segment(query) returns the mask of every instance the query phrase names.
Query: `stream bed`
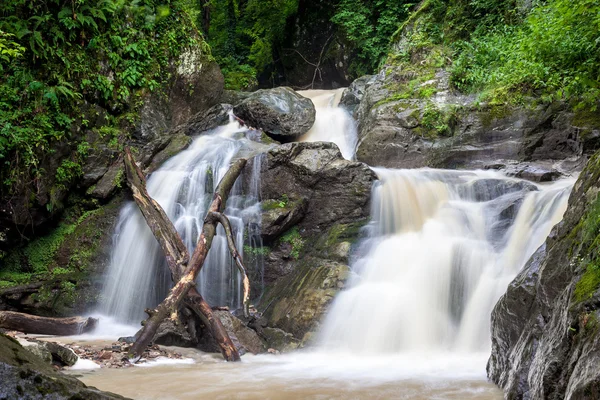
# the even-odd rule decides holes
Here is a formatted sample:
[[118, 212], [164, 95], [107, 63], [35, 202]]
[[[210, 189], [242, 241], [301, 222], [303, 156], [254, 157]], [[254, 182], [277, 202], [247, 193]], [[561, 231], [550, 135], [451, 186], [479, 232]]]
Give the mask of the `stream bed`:
[[187, 349], [176, 349], [188, 358], [181, 360], [159, 360], [149, 364], [123, 369], [74, 370], [69, 372], [77, 375], [85, 384], [135, 399], [274, 399], [423, 399], [502, 400], [502, 392], [486, 380], [484, 367], [488, 354], [479, 354], [461, 358], [453, 355], [414, 355], [371, 357], [364, 357], [330, 353], [299, 352], [288, 355], [245, 355], [240, 363], [226, 363], [218, 356]]

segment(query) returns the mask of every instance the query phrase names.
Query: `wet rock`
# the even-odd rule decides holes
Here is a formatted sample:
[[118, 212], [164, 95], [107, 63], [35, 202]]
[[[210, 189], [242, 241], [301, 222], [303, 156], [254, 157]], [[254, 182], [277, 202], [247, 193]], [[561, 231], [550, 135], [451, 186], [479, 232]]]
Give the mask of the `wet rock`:
[[269, 137], [282, 142], [292, 141], [308, 131], [314, 123], [316, 113], [315, 108], [311, 100], [306, 98], [289, 88], [281, 87], [275, 89], [261, 90], [254, 93], [233, 108], [233, 113], [251, 127], [262, 129]]
[[225, 104], [230, 104], [234, 106], [239, 104], [246, 99], [251, 96], [252, 92], [247, 92], [235, 90], [227, 90], [226, 88], [223, 92], [219, 102]]
[[[546, 106], [519, 108], [502, 105], [479, 104], [475, 96], [469, 96], [454, 92], [449, 85], [449, 75], [447, 71], [437, 70], [432, 79], [420, 83], [418, 87], [429, 87], [433, 94], [425, 96], [414, 89], [414, 83], [419, 76], [395, 67], [387, 66], [377, 76], [367, 76], [357, 81], [356, 88], [351, 87], [345, 92], [342, 104], [348, 103], [353, 109], [359, 125], [359, 142], [357, 150], [357, 159], [370, 165], [392, 168], [409, 168], [424, 167], [477, 169], [497, 160], [510, 163], [529, 163], [530, 169], [521, 171], [522, 178], [543, 181], [557, 179], [553, 171], [543, 172], [534, 170], [559, 161], [568, 160], [559, 170], [569, 173], [580, 169], [583, 156], [594, 151], [600, 142], [593, 137], [600, 127], [600, 119], [583, 113], [571, 113], [567, 105], [559, 102]], [[354, 105], [360, 97], [359, 106]]]
[[185, 124], [184, 133], [191, 136], [216, 128], [229, 122], [229, 113], [232, 109], [232, 106], [228, 104], [217, 104], [209, 109], [201, 112], [195, 115]]
[[274, 327], [290, 333], [298, 340], [302, 339], [307, 332], [317, 329], [320, 322], [333, 298], [344, 286], [350, 270], [347, 265], [327, 260], [304, 258], [301, 263], [284, 279], [278, 282], [268, 294], [265, 300], [265, 304], [271, 304], [269, 309], [264, 314], [270, 327]]
[[197, 344], [197, 339], [191, 336], [189, 332], [180, 324], [176, 324], [170, 319], [166, 319], [160, 325], [155, 335], [153, 342], [156, 344], [168, 346], [189, 347], [195, 347]]
[[48, 348], [43, 342], [35, 341], [29, 341], [21, 339], [18, 339], [19, 343], [26, 349], [31, 352], [42, 360], [49, 365], [51, 365], [53, 359], [52, 354]]
[[237, 340], [240, 347], [254, 354], [264, 353], [267, 349], [264, 343], [255, 331], [247, 327], [241, 320], [234, 316], [228, 311], [215, 311], [214, 314], [219, 318], [223, 325], [234, 341], [234, 345]]
[[600, 392], [600, 373], [597, 368], [599, 362], [600, 334], [598, 319], [600, 315], [600, 290], [595, 269], [597, 230], [590, 231], [591, 227], [597, 226], [599, 194], [600, 157], [598, 153], [590, 159], [574, 187], [563, 221], [555, 227], [545, 244], [538, 250], [511, 284], [506, 293], [495, 306], [492, 315], [492, 351], [487, 368], [489, 378], [504, 389], [506, 399], [585, 399], [596, 398]]
[[287, 197], [279, 200], [266, 200], [262, 202], [261, 207], [263, 211], [262, 216], [261, 235], [265, 243], [268, 244], [285, 232], [304, 217], [308, 203], [307, 199], [303, 198], [296, 200], [292, 200]]
[[151, 172], [157, 169], [166, 161], [180, 152], [188, 148], [192, 141], [190, 137], [184, 134], [176, 134], [171, 136], [170, 135], [168, 142], [165, 147], [152, 157], [152, 160], [150, 164], [146, 169], [147, 172]]
[[158, 94], [149, 97], [145, 102], [141, 112], [141, 121], [134, 133], [135, 138], [144, 142], [148, 142], [166, 134], [186, 122], [193, 116], [217, 104], [223, 92], [224, 79], [219, 67], [198, 49], [191, 49], [181, 55], [178, 65], [172, 72], [173, 77], [165, 91], [168, 95]]
[[283, 353], [292, 351], [297, 349], [300, 345], [300, 341], [291, 334], [280, 329], [267, 327], [268, 328], [264, 328], [262, 332], [269, 346], [269, 352], [278, 353]]
[[75, 364], [78, 360], [78, 356], [70, 349], [66, 347], [56, 343], [52, 342], [46, 342], [45, 345], [50, 352], [52, 356], [54, 362], [56, 362], [60, 365], [65, 366], [71, 366]]
[[342, 95], [340, 102], [340, 106], [346, 108], [349, 112], [353, 114], [358, 107], [364, 96], [368, 86], [372, 84], [376, 76], [370, 75], [365, 75], [353, 81], [348, 88], [345, 89]]
[[73, 377], [54, 371], [52, 367], [35, 355], [21, 346], [16, 340], [0, 334], [0, 398], [7, 399], [45, 399], [62, 400], [73, 399], [106, 400], [126, 399], [121, 396], [107, 392], [100, 391], [92, 387], [87, 386]]
[[116, 190], [124, 184], [124, 166], [121, 158], [120, 158], [112, 164], [97, 184], [88, 191], [91, 196], [95, 198], [105, 200], [114, 194]]
[[458, 188], [461, 195], [475, 200], [481, 202], [491, 200], [510, 193], [519, 192], [523, 192], [538, 191], [537, 187], [533, 184], [525, 181], [519, 181], [517, 180], [511, 181], [504, 179], [478, 179], [467, 183]]
[[[372, 184], [377, 179], [372, 170], [364, 164], [343, 159], [337, 146], [331, 143], [291, 143], [274, 147], [263, 157], [261, 169], [261, 189], [263, 204], [281, 206], [282, 210], [303, 199], [303, 216], [290, 227], [279, 225], [277, 232], [266, 241], [269, 247], [264, 257], [264, 270], [260, 280], [252, 281], [255, 287], [266, 284], [265, 295], [257, 306], [258, 311], [263, 312], [269, 328], [280, 329], [292, 335], [298, 344], [309, 330], [315, 329], [334, 295], [343, 288], [353, 244], [359, 237], [361, 227], [368, 221]], [[269, 216], [265, 219], [271, 228], [270, 221], [278, 219]]]

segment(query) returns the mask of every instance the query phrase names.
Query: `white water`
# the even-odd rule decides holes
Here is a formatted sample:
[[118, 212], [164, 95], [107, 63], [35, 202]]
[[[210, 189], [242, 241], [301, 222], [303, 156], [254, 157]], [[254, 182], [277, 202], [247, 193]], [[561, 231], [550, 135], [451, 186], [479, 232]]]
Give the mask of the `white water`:
[[[147, 186], [148, 192], [163, 208], [174, 224], [191, 254], [214, 190], [238, 151], [250, 143], [244, 136], [248, 131], [233, 121], [227, 125], [197, 137], [187, 150], [170, 159], [148, 179]], [[130, 202], [122, 211], [116, 231], [112, 259], [106, 275], [107, 279], [102, 295], [102, 313], [109, 315], [121, 322], [138, 322], [144, 318], [143, 309], [157, 305], [166, 294], [171, 284], [171, 279], [160, 248], [135, 204]], [[239, 274], [233, 265], [222, 229], [220, 226], [210, 252], [198, 279], [199, 290], [210, 304], [238, 308], [241, 303]], [[258, 201], [259, 157], [253, 161], [248, 194], [243, 197], [239, 178], [232, 191], [225, 212], [230, 219], [239, 251], [243, 255], [244, 243], [260, 246], [260, 212]], [[253, 271], [260, 270], [260, 265], [249, 266]], [[248, 237], [248, 242], [243, 241], [245, 231]]]
[[334, 91], [324, 90], [314, 90], [300, 91], [299, 93], [313, 101], [316, 111], [316, 118], [315, 123], [311, 129], [301, 137], [299, 141], [306, 142], [315, 142], [322, 141], [335, 143], [339, 148], [344, 158], [352, 161], [355, 157], [357, 141], [358, 140], [356, 123], [347, 111], [338, 106], [344, 90], [343, 88]]
[[[323, 348], [372, 356], [388, 354], [453, 354], [459, 357], [477, 353], [490, 354], [490, 317], [493, 307], [510, 282], [548, 235], [552, 227], [562, 218], [573, 181], [566, 180], [528, 192], [503, 188], [507, 183], [518, 182], [495, 172], [427, 170], [397, 170], [375, 169], [381, 181], [373, 190], [372, 217], [368, 237], [359, 248], [361, 256], [353, 264], [354, 275], [350, 283], [351, 288], [338, 295], [325, 321], [320, 340]], [[516, 216], [510, 207], [516, 201], [523, 201]]]

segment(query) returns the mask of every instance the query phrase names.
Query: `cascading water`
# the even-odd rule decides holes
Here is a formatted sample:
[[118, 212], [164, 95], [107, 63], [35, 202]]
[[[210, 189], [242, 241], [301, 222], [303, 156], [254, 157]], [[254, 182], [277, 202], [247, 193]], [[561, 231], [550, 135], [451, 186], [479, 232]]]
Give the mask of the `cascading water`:
[[316, 108], [316, 119], [312, 128], [305, 134], [301, 137], [299, 141], [308, 142], [314, 142], [323, 141], [335, 143], [339, 148], [344, 158], [352, 161], [355, 157], [357, 138], [357, 130], [356, 123], [348, 112], [344, 109], [338, 106], [344, 90], [343, 88], [334, 91], [322, 90], [314, 90], [300, 91], [299, 93], [306, 97], [311, 99]]
[[510, 282], [548, 235], [552, 227], [562, 218], [573, 181], [568, 180], [537, 188], [533, 184], [505, 177], [499, 173], [478, 171], [408, 170], [375, 169], [381, 181], [373, 188], [372, 223], [367, 227], [368, 236], [359, 247], [360, 256], [353, 264], [354, 275], [350, 283], [351, 288], [337, 295], [321, 333], [321, 344], [325, 349], [372, 355], [418, 352], [436, 353], [445, 352], [464, 354], [490, 351], [489, 321], [492, 308]]
[[[278, 357], [245, 355], [243, 363], [219, 363], [203, 357], [190, 367], [136, 368], [117, 374], [93, 374], [85, 382], [112, 390], [118, 385], [125, 395], [164, 398], [164, 392], [181, 399], [205, 396], [254, 399], [357, 398], [443, 399], [501, 399], [501, 392], [485, 380], [485, 367], [490, 347], [489, 319], [494, 304], [563, 215], [573, 180], [569, 179], [546, 185], [537, 185], [492, 171], [394, 170], [376, 168], [379, 181], [373, 188], [371, 222], [364, 229], [363, 238], [354, 246], [348, 288], [337, 295], [311, 350]], [[210, 194], [243, 142], [234, 138], [244, 130], [233, 123], [197, 138], [189, 149], [169, 161], [148, 180], [149, 193], [163, 206], [190, 248], [194, 243]], [[157, 302], [166, 291], [170, 282], [157, 244], [134, 204], [123, 209], [116, 237], [114, 255], [104, 296], [104, 309], [124, 320], [140, 320], [142, 309]], [[353, 159], [357, 141], [356, 125], [348, 113], [338, 106], [342, 91], [306, 91], [301, 94], [312, 99], [318, 112], [314, 127], [300, 140], [335, 142], [346, 159]], [[225, 244], [216, 239], [198, 284], [211, 304], [239, 305], [239, 287]], [[226, 211], [236, 228], [238, 249], [242, 250], [245, 228], [250, 242], [260, 245], [260, 211], [257, 201], [259, 169], [254, 169], [250, 193], [243, 197], [236, 185]], [[233, 373], [240, 383], [230, 380]]]
[[[240, 149], [250, 141], [243, 138], [248, 131], [233, 121], [226, 125], [195, 139], [188, 149], [168, 161], [149, 178], [147, 185], [148, 192], [163, 208], [174, 224], [191, 254], [202, 226], [203, 219], [217, 184], [228, 169], [232, 160]], [[136, 322], [143, 319], [143, 309], [157, 305], [166, 294], [171, 284], [171, 279], [160, 248], [135, 204], [131, 203], [124, 207], [121, 213], [116, 232], [111, 263], [107, 272], [107, 279], [102, 296], [102, 312], [124, 322]], [[231, 259], [222, 227], [220, 226], [198, 280], [199, 288], [210, 304], [227, 306], [235, 308], [241, 306], [240, 292], [240, 279]], [[249, 193], [242, 195], [239, 180], [233, 188], [225, 212], [231, 221], [237, 247], [242, 255], [245, 242], [260, 248], [260, 209], [258, 201], [260, 160], [256, 158], [252, 165]], [[252, 270], [260, 270], [260, 266], [252, 266]], [[246, 231], [248, 243], [243, 239]]]

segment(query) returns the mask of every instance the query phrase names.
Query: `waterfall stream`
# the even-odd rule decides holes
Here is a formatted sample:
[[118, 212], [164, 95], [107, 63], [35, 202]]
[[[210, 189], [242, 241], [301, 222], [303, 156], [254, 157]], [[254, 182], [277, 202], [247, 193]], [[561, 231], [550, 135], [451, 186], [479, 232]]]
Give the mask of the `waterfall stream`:
[[[151, 175], [147, 183], [148, 192], [163, 208], [176, 227], [191, 255], [217, 184], [228, 169], [232, 160], [240, 150], [250, 144], [244, 135], [249, 132], [232, 119], [229, 124], [197, 137], [188, 149], [173, 157]], [[102, 313], [124, 323], [136, 323], [144, 319], [143, 309], [157, 305], [166, 295], [171, 285], [171, 278], [159, 246], [135, 204], [130, 202], [122, 209], [116, 231], [112, 259], [106, 275], [107, 279], [102, 295]], [[241, 280], [230, 256], [222, 227], [220, 226], [198, 280], [199, 289], [209, 303], [235, 309], [241, 306]], [[236, 244], [242, 256], [245, 242], [260, 248], [260, 214], [258, 186], [260, 159], [251, 164], [250, 193], [242, 194], [239, 179], [232, 191], [225, 211], [231, 222], [236, 239]], [[252, 270], [260, 270], [260, 266], [252, 266]]]
[[[195, 398], [206, 395], [216, 398], [279, 399], [332, 398], [473, 399], [500, 399], [501, 391], [485, 381], [485, 365], [490, 349], [490, 315], [493, 307], [513, 279], [563, 216], [574, 180], [569, 178], [550, 184], [535, 184], [493, 171], [463, 171], [427, 169], [401, 170], [373, 168], [380, 180], [372, 188], [371, 222], [363, 228], [361, 239], [354, 245], [350, 262], [351, 275], [345, 289], [336, 296], [311, 348], [281, 357], [244, 355], [244, 363], [225, 365], [209, 357], [196, 357], [196, 364], [174, 370], [168, 365], [118, 374], [112, 371], [82, 378], [85, 382], [109, 389], [122, 385], [124, 395], [161, 398], [167, 387], [173, 399]], [[212, 192], [237, 152], [247, 144], [246, 131], [234, 122], [195, 138], [190, 148], [169, 160], [148, 180], [148, 191], [164, 208], [191, 251]], [[142, 309], [156, 304], [169, 288], [170, 280], [157, 244], [134, 203], [123, 207], [115, 237], [113, 256], [103, 297], [103, 312], [125, 323], [143, 319]], [[303, 91], [316, 105], [317, 117], [313, 128], [299, 140], [336, 142], [345, 159], [355, 159], [358, 128], [348, 112], [338, 106], [342, 91]], [[209, 303], [240, 307], [240, 283], [222, 236], [217, 236], [198, 283]], [[259, 166], [252, 171], [248, 194], [237, 183], [225, 210], [234, 225], [239, 251], [248, 243], [260, 247]], [[129, 383], [132, 377], [144, 387]], [[232, 373], [240, 383], [232, 383]]]

